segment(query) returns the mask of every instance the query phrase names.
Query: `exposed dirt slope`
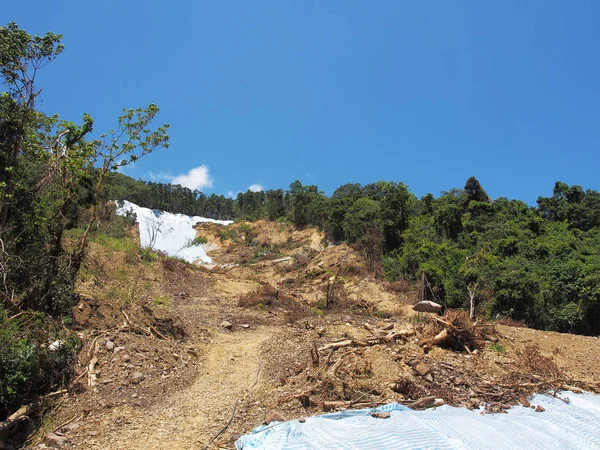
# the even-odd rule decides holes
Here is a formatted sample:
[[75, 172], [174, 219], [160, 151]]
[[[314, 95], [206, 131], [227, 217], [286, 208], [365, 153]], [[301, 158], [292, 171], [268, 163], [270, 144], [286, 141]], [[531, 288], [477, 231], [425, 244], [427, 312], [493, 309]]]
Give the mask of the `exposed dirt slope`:
[[[64, 448], [138, 449], [159, 448], [180, 449], [203, 448], [228, 422], [236, 405], [231, 423], [209, 448], [231, 448], [236, 437], [262, 423], [268, 410], [276, 409], [287, 418], [316, 414], [326, 410], [396, 401], [407, 403], [431, 395], [448, 403], [475, 407], [485, 401], [492, 411], [505, 409], [525, 395], [550, 387], [569, 384], [596, 390], [600, 372], [600, 343], [594, 338], [491, 325], [488, 334], [476, 337], [468, 350], [455, 351], [435, 345], [427, 354], [422, 344], [445, 326], [438, 320], [412, 314], [410, 307], [417, 294], [409, 285], [390, 285], [374, 278], [363, 258], [346, 245], [323, 247], [322, 235], [313, 229], [297, 231], [287, 224], [263, 222], [236, 225], [226, 228], [208, 224], [199, 226], [198, 233], [209, 240], [210, 256], [225, 267], [205, 268], [190, 266], [166, 257], [142, 263], [137, 252], [101, 241], [93, 246], [78, 289], [85, 295], [75, 312], [85, 346], [81, 354], [80, 378], [49, 418], [33, 445], [66, 422], [72, 423], [64, 429]], [[87, 366], [94, 351], [94, 339], [98, 344], [95, 386], [88, 386]], [[329, 291], [331, 307], [324, 310]], [[331, 343], [347, 343], [331, 349]]]

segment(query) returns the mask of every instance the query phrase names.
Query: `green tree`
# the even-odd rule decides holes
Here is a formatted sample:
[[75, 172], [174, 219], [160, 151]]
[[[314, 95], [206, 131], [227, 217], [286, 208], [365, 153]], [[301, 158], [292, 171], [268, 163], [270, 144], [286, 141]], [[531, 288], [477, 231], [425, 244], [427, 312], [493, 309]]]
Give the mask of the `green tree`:
[[464, 189], [466, 193], [468, 201], [469, 202], [473, 201], [478, 202], [490, 202], [490, 198], [479, 182], [476, 178], [472, 176], [466, 182]]
[[363, 197], [355, 201], [348, 211], [344, 221], [344, 233], [348, 242], [358, 244], [368, 260], [372, 262], [379, 260], [381, 256], [383, 235], [382, 232], [381, 211], [379, 202]]

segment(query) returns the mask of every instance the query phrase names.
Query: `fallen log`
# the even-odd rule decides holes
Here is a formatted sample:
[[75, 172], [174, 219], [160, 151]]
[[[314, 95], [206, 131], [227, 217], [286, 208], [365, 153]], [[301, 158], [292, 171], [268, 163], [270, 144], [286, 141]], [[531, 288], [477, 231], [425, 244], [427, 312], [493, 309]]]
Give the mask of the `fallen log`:
[[413, 336], [417, 333], [413, 330], [397, 331], [392, 330], [389, 333], [381, 338], [387, 342], [389, 342], [394, 341], [398, 339], [402, 339], [405, 340], [409, 337]]
[[377, 335], [381, 334], [381, 330], [380, 330], [376, 327], [365, 322], [364, 327], [366, 329], [374, 335]]
[[353, 403], [352, 401], [324, 401], [318, 405], [325, 411], [330, 411], [340, 409], [346, 409], [351, 407], [359, 409], [379, 406], [387, 403], [385, 402], [357, 402]]
[[330, 377], [337, 378], [337, 371], [340, 367], [345, 357], [353, 354], [355, 353], [351, 350], [342, 354], [334, 364], [329, 368], [327, 373]]
[[444, 329], [431, 339], [431, 341], [427, 343], [432, 345], [443, 346], [446, 344], [450, 337], [447, 329]]
[[92, 356], [88, 364], [87, 372], [88, 374], [88, 386], [95, 386], [97, 383], [97, 376], [95, 372], [95, 367], [98, 361], [99, 341], [99, 336], [94, 339], [94, 340], [90, 349], [91, 356]]
[[321, 351], [333, 349], [337, 349], [351, 346], [364, 347], [393, 342], [399, 339], [406, 339], [411, 336], [415, 335], [415, 331], [409, 330], [405, 331], [392, 331], [383, 336], [378, 336], [361, 341], [362, 340], [348, 339], [327, 344], [317, 349]]
[[428, 397], [424, 397], [408, 405], [408, 407], [414, 410], [420, 410], [444, 405], [445, 403], [443, 399], [434, 397], [433, 395]]
[[51, 399], [60, 396], [68, 391], [65, 389], [54, 392], [41, 397], [26, 405], [21, 406], [17, 411], [10, 415], [7, 419], [0, 423], [0, 442], [8, 436], [11, 430], [21, 422], [25, 420], [29, 420], [32, 415], [36, 414], [43, 409], [47, 401]]
[[319, 348], [318, 350], [321, 351], [332, 349], [336, 349], [346, 347], [353, 345], [357, 341], [351, 340], [343, 340], [345, 341], [332, 342], [334, 343], [327, 344]]

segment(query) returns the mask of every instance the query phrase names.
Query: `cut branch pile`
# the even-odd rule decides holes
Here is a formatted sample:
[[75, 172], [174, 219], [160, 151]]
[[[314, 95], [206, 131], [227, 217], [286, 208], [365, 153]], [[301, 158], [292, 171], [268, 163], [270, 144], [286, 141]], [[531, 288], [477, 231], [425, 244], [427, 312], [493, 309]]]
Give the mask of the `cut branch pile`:
[[391, 344], [415, 335], [415, 330], [394, 331], [394, 325], [390, 323], [381, 327], [376, 327], [365, 323], [365, 327], [373, 336], [365, 339], [348, 339], [340, 340], [319, 346], [314, 341], [309, 350], [312, 367], [304, 373], [305, 383], [300, 393], [289, 395], [279, 400], [280, 404], [296, 399], [305, 407], [315, 406], [324, 411], [354, 407], [359, 408], [378, 406], [384, 403], [381, 387], [373, 386], [370, 380], [372, 373], [372, 367], [363, 354], [364, 348], [383, 344]]
[[[431, 317], [418, 332], [425, 337], [418, 342], [407, 339], [416, 332], [395, 330], [393, 323], [378, 327], [368, 324], [363, 326], [372, 335], [365, 338], [347, 338], [325, 343], [311, 342], [309, 349], [310, 357], [308, 366], [299, 367], [296, 360], [293, 370], [286, 371], [291, 376], [281, 377], [283, 386], [294, 386], [292, 391], [285, 389], [277, 403], [282, 404], [296, 400], [305, 408], [310, 408], [314, 413], [339, 409], [372, 407], [394, 400], [415, 409], [434, 407], [444, 404], [474, 408], [483, 408], [488, 412], [502, 412], [517, 404], [528, 405], [526, 398], [537, 393], [549, 393], [558, 396], [560, 390], [580, 391], [585, 390], [598, 392], [600, 387], [569, 379], [551, 359], [541, 354], [537, 347], [530, 347], [511, 358], [482, 350], [492, 342], [497, 343], [500, 336], [492, 323], [470, 321], [467, 313], [449, 311], [442, 317]], [[397, 366], [397, 378], [386, 376], [388, 369], [374, 371], [371, 364], [388, 355]], [[422, 353], [419, 347], [425, 343], [425, 351], [435, 345], [459, 351]], [[406, 340], [401, 353], [392, 348], [393, 342]], [[502, 375], [498, 375], [498, 368], [502, 368]], [[380, 346], [381, 350], [369, 350]]]

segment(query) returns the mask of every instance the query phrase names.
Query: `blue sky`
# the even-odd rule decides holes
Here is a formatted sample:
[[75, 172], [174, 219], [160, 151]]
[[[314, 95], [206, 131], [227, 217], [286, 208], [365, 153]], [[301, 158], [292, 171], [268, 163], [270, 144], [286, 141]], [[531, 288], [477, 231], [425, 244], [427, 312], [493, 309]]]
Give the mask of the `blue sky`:
[[41, 108], [75, 121], [86, 111], [95, 118], [97, 134], [112, 128], [122, 108], [155, 103], [161, 107], [160, 121], [170, 123], [171, 148], [150, 154], [126, 172], [137, 178], [176, 181], [202, 187], [204, 193], [235, 193], [252, 185], [286, 189], [294, 179], [317, 185], [328, 194], [346, 182], [404, 181], [417, 196], [463, 186], [468, 176], [475, 175], [492, 197], [520, 198], [533, 205], [538, 195], [550, 195], [556, 180], [600, 190], [600, 3], [593, 1], [512, 0], [494, 1], [261, 1], [31, 1], [3, 3], [0, 20], [4, 24], [13, 20], [32, 34], [63, 33], [66, 50], [60, 58], [45, 68], [37, 83], [43, 88]]

